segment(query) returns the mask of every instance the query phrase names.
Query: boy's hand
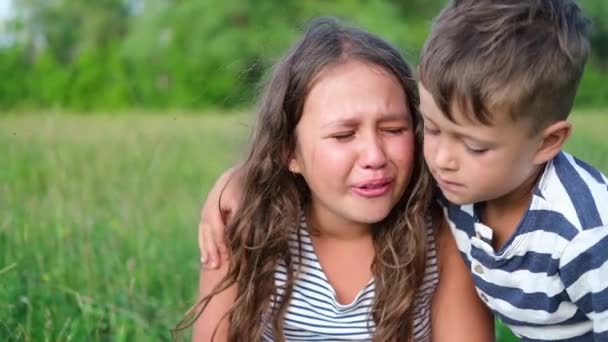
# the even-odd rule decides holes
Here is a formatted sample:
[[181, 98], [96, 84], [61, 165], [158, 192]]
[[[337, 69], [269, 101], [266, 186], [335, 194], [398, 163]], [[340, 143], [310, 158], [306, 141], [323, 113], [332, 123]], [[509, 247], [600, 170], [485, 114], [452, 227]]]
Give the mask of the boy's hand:
[[227, 170], [220, 176], [208, 194], [207, 198], [201, 210], [201, 218], [198, 227], [198, 242], [201, 255], [201, 262], [203, 267], [214, 269], [218, 268], [221, 262], [227, 258], [228, 254], [225, 238], [225, 232], [226, 226], [230, 221], [234, 212], [238, 206], [242, 191], [240, 177], [240, 168], [236, 167]]

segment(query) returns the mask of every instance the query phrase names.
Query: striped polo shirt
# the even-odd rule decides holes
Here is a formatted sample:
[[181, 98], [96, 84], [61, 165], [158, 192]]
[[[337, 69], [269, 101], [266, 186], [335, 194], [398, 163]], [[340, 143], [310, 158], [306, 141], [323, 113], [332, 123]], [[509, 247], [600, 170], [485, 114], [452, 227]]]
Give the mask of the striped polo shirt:
[[479, 221], [479, 205], [446, 205], [445, 210], [459, 249], [472, 272], [478, 293], [499, 319], [524, 341], [608, 341], [608, 179], [594, 168], [562, 151], [546, 167], [534, 190], [530, 205], [511, 238], [496, 252], [492, 246], [492, 229]]
[[[300, 234], [302, 253], [300, 269], [293, 288], [293, 293], [287, 309], [283, 324], [285, 341], [371, 341], [375, 329], [373, 320], [370, 314], [374, 297], [374, 281], [370, 280], [351, 303], [343, 305], [338, 302], [336, 294], [323, 271], [315, 252], [304, 218], [300, 225]], [[438, 282], [438, 273], [433, 229], [429, 223], [427, 229], [428, 250], [425, 274], [422, 285], [416, 295], [413, 327], [415, 341], [430, 341], [431, 331], [430, 312], [432, 296]], [[278, 265], [275, 275], [275, 283], [278, 288], [282, 288], [286, 280], [286, 268]], [[298, 237], [295, 231], [291, 237], [290, 246], [294, 261], [298, 261]], [[273, 341], [272, 327], [268, 325], [264, 333], [264, 341]]]

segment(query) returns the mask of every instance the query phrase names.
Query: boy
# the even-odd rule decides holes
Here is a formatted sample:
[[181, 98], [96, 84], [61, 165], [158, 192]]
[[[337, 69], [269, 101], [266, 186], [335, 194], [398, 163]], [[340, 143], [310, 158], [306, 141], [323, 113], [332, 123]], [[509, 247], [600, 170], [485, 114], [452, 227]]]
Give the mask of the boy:
[[423, 50], [419, 67], [421, 109], [425, 124], [424, 147], [425, 159], [445, 199], [445, 212], [459, 248], [473, 274], [475, 285], [481, 298], [498, 317], [525, 341], [608, 341], [608, 179], [597, 170], [561, 150], [572, 129], [567, 121], [588, 54], [589, 45], [586, 35], [587, 21], [574, 1], [562, 0], [478, 0], [452, 2], [437, 18]]
[[[598, 171], [560, 150], [572, 130], [567, 121], [588, 54], [587, 21], [574, 1], [564, 0], [462, 0], [451, 2], [436, 19], [423, 51], [419, 68], [421, 109], [425, 124], [425, 159], [441, 190], [447, 218], [459, 248], [472, 273], [478, 293], [494, 314], [525, 341], [608, 341], [608, 179]], [[201, 243], [214, 254], [213, 241], [221, 247], [221, 234], [209, 228], [210, 237]], [[229, 192], [222, 198], [233, 202], [221, 205], [226, 209], [234, 207], [236, 195]]]

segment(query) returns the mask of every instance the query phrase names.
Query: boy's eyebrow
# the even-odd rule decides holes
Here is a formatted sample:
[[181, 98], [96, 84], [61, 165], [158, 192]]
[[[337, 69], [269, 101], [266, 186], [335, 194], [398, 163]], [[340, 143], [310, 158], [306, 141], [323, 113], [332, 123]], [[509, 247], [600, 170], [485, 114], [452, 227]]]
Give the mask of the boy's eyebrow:
[[454, 133], [456, 136], [462, 138], [474, 141], [475, 142], [480, 143], [484, 145], [492, 146], [496, 144], [494, 142], [482, 139], [468, 135], [460, 133]]
[[[495, 145], [495, 142], [490, 141], [483, 139], [478, 138], [470, 135], [458, 132], [453, 132], [452, 134], [460, 138], [464, 138], [470, 140], [486, 145], [491, 145], [489, 146]], [[429, 121], [433, 124], [435, 125], [435, 122], [427, 116], [421, 113], [421, 117], [422, 116], [424, 120], [428, 120]]]

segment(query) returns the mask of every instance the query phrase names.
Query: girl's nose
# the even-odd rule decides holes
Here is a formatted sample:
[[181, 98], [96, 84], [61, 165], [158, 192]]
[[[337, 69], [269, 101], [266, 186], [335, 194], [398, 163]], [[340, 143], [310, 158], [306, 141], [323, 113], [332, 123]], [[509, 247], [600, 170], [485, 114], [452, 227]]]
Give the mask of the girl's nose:
[[386, 154], [382, 142], [378, 137], [374, 136], [366, 141], [363, 146], [360, 158], [361, 162], [361, 165], [365, 168], [375, 169], [384, 167], [387, 162]]

